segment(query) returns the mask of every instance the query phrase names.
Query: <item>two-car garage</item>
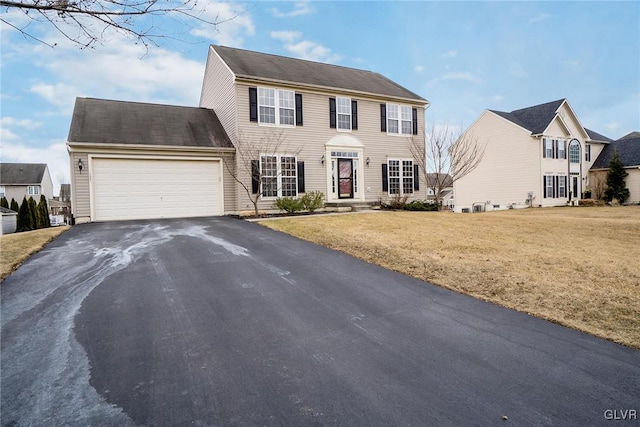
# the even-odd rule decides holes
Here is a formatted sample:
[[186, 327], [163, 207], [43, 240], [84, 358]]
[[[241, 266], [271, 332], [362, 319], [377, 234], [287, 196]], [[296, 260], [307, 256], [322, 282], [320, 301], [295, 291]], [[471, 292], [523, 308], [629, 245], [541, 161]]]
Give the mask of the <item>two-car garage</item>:
[[169, 218], [223, 215], [223, 207], [221, 161], [208, 159], [136, 158], [104, 157], [89, 157], [90, 162], [92, 210], [91, 215], [93, 221]]
[[71, 164], [72, 210], [76, 222], [216, 216], [236, 211], [235, 183], [231, 170], [235, 169], [236, 150], [214, 111], [210, 109], [87, 98], [77, 98], [67, 144]]

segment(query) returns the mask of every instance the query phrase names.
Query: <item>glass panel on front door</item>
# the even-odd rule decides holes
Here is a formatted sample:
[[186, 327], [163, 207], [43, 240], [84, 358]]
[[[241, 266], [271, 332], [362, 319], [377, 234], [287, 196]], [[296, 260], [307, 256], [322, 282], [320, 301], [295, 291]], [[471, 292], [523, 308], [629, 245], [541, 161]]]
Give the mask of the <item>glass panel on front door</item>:
[[339, 198], [353, 198], [353, 160], [349, 159], [339, 158], [338, 160]]

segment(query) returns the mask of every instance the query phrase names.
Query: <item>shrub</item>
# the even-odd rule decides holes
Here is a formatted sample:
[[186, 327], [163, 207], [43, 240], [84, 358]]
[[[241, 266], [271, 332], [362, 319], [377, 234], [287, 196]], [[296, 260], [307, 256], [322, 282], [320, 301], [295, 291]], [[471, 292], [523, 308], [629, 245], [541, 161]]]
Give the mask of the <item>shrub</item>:
[[31, 214], [28, 201], [25, 196], [19, 209], [17, 219], [17, 232], [29, 231], [34, 229], [32, 225], [31, 218]]
[[280, 198], [277, 198], [275, 202], [275, 206], [279, 209], [284, 211], [288, 213], [294, 213], [302, 209], [302, 205], [300, 200], [290, 197], [284, 197]]
[[28, 199], [29, 211], [31, 218], [31, 230], [35, 230], [41, 228], [42, 228], [42, 221], [40, 212], [37, 207], [35, 200], [32, 196]]
[[10, 209], [16, 212], [18, 212], [20, 208], [20, 207], [17, 201], [15, 201], [12, 197], [10, 205]]
[[431, 201], [423, 201], [415, 200], [405, 205], [403, 209], [410, 211], [439, 211], [439, 205]]
[[306, 193], [300, 200], [301, 205], [302, 209], [307, 210], [313, 212], [318, 209], [323, 207], [324, 203], [324, 194], [320, 191], [311, 191], [313, 192]]
[[40, 214], [42, 224], [42, 228], [47, 228], [51, 226], [49, 215], [49, 211], [47, 201], [45, 196], [41, 194], [40, 200], [37, 206], [37, 208]]
[[386, 209], [404, 209], [408, 199], [409, 195], [393, 194], [389, 200], [381, 201], [380, 204], [381, 208]]
[[4, 196], [0, 198], [0, 206], [4, 207], [5, 208], [9, 209], [9, 204], [6, 198]]

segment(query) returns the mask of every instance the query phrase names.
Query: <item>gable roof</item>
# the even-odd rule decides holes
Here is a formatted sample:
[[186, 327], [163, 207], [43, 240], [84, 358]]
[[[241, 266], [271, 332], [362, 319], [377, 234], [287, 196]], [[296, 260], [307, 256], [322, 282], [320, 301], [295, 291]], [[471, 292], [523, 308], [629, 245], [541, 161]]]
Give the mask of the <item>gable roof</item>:
[[237, 77], [286, 83], [291, 83], [371, 94], [395, 98], [401, 98], [424, 103], [429, 103], [425, 99], [382, 75], [374, 72], [317, 62], [221, 46], [211, 45], [211, 47], [220, 57]]
[[613, 156], [613, 152], [617, 151], [624, 166], [640, 166], [640, 132], [633, 132], [605, 146], [594, 163], [591, 169], [600, 169], [609, 167], [609, 162]]
[[427, 184], [430, 188], [440, 182], [443, 186], [443, 188], [448, 187], [453, 187], [453, 179], [450, 174], [438, 173], [426, 173], [426, 180]]
[[48, 164], [37, 163], [0, 163], [0, 183], [4, 185], [40, 185], [42, 182]]
[[87, 98], [76, 98], [68, 139], [69, 143], [78, 142], [89, 143], [204, 147], [234, 147], [213, 110], [202, 108], [177, 106]]
[[509, 112], [504, 112], [493, 110], [490, 111], [528, 130], [534, 135], [543, 133], [544, 131], [555, 117], [558, 109], [567, 99], [562, 99], [546, 103]]

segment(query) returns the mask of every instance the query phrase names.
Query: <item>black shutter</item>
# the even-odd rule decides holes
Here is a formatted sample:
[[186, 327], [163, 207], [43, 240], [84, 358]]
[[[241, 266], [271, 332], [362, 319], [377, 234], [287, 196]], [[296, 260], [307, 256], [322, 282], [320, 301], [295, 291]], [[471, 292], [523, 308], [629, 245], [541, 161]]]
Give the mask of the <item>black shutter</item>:
[[567, 141], [565, 140], [562, 141], [563, 145], [563, 159], [566, 159], [567, 157]]
[[352, 130], [357, 130], [358, 128], [357, 108], [357, 101], [353, 100], [352, 100], [351, 104], [352, 124]]
[[418, 114], [417, 108], [412, 108], [412, 131], [413, 135], [417, 135], [418, 133]]
[[552, 144], [553, 150], [553, 154], [552, 158], [556, 159], [557, 157], [558, 142], [557, 140], [553, 140], [553, 146]]
[[543, 158], [545, 158], [547, 157], [546, 148], [546, 138], [543, 138], [542, 140], [543, 154]]
[[386, 104], [380, 104], [380, 110], [381, 128], [381, 132], [386, 132]]
[[414, 191], [419, 191], [419, 165], [415, 164], [414, 165], [414, 188], [413, 186]]
[[569, 196], [568, 195], [567, 180], [567, 176], [563, 176], [565, 192], [565, 197]]
[[295, 93], [295, 106], [296, 122], [296, 126], [302, 126], [303, 124], [303, 117], [302, 98], [302, 94]]
[[257, 88], [253, 87], [249, 87], [249, 95], [250, 117], [250, 121], [258, 121], [258, 117], [257, 96]]
[[298, 160], [297, 165], [297, 177], [298, 193], [305, 193], [305, 179], [304, 166], [304, 162]]
[[259, 161], [257, 160], [252, 160], [251, 162], [252, 184], [252, 194], [257, 194], [259, 190], [259, 182], [260, 176], [259, 165]]
[[388, 164], [384, 163], [382, 165], [382, 191], [388, 191], [388, 180], [387, 165]]
[[334, 98], [329, 98], [330, 118], [330, 128], [336, 128], [336, 99]]
[[547, 187], [546, 176], [543, 176], [543, 197], [545, 198], [549, 197], [547, 195]]

